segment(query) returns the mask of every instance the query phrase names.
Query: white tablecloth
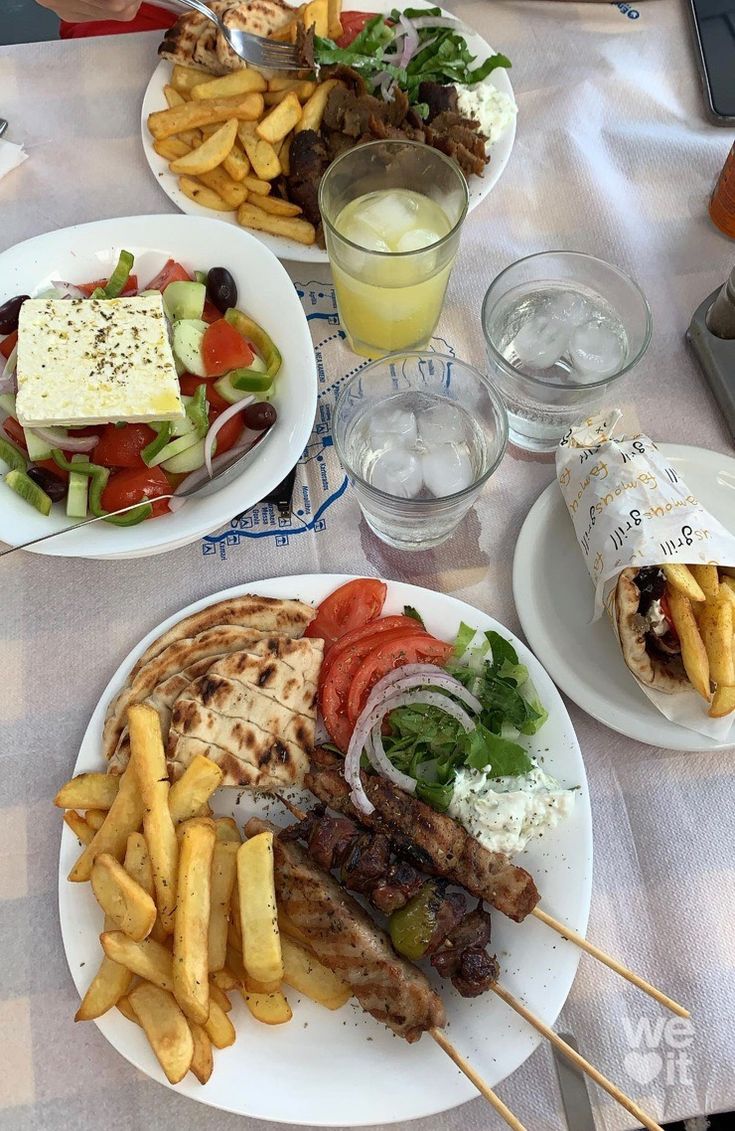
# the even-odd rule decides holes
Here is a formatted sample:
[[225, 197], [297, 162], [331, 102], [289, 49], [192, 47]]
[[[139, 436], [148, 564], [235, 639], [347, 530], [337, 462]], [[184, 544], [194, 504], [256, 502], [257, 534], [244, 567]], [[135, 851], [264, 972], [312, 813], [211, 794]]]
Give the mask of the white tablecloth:
[[[553, 465], [511, 452], [459, 536], [432, 554], [400, 555], [377, 542], [362, 524], [351, 492], [342, 493], [304, 533], [268, 529], [265, 511], [212, 538], [160, 558], [108, 563], [17, 555], [0, 564], [0, 1065], [1, 1131], [83, 1131], [165, 1127], [264, 1131], [265, 1126], [208, 1110], [157, 1086], [133, 1069], [108, 1046], [94, 1025], [72, 1025], [75, 997], [59, 937], [56, 902], [59, 817], [49, 798], [70, 773], [87, 720], [112, 670], [149, 627], [195, 598], [247, 579], [312, 571], [371, 572], [457, 593], [518, 631], [510, 580], [514, 541], [531, 503], [553, 477]], [[479, 309], [484, 290], [497, 271], [520, 255], [551, 248], [582, 249], [613, 261], [636, 276], [651, 301], [655, 322], [654, 342], [627, 387], [651, 436], [729, 451], [731, 439], [683, 344], [690, 313], [731, 269], [735, 246], [712, 228], [706, 216], [706, 199], [733, 135], [706, 124], [683, 5], [669, 0], [639, 6], [458, 1], [451, 7], [514, 60], [512, 77], [520, 108], [518, 137], [510, 165], [495, 191], [469, 219], [437, 336], [473, 363], [484, 363]], [[596, 844], [590, 936], [693, 1008], [693, 1036], [655, 1028], [666, 1016], [643, 996], [585, 957], [558, 1028], [571, 1030], [590, 1059], [662, 1120], [735, 1107], [732, 1018], [735, 1014], [732, 754], [672, 754], [621, 738], [570, 706], [589, 772]], [[156, 36], [118, 37], [0, 49], [0, 113], [10, 120], [9, 139], [25, 142], [31, 159], [0, 182], [0, 248], [68, 224], [104, 217], [173, 210], [144, 164], [139, 127], [140, 99], [156, 58]], [[544, 1046], [499, 1091], [530, 1130], [556, 1131], [564, 1125], [550, 1054]], [[480, 1099], [458, 1110], [410, 1125], [413, 1131], [483, 1131], [500, 1124]], [[593, 1092], [597, 1128], [614, 1131], [634, 1124], [604, 1093]], [[329, 280], [325, 268], [308, 272], [294, 265], [292, 276], [301, 283]]]

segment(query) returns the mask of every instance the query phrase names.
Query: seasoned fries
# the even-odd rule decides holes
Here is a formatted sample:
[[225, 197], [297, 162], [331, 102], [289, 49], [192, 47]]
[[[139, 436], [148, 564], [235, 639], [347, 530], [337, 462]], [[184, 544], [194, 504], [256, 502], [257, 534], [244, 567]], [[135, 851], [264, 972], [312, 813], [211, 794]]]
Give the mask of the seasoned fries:
[[687, 676], [698, 693], [704, 698], [710, 700], [710, 686], [709, 659], [692, 610], [691, 602], [676, 589], [671, 589], [669, 596], [669, 602], [674, 626], [681, 642], [682, 660]]
[[84, 845], [90, 845], [95, 835], [95, 832], [83, 817], [76, 810], [69, 810], [64, 815], [64, 821], [72, 830], [77, 839]]
[[275, 106], [259, 123], [257, 127], [257, 133], [260, 138], [272, 144], [281, 141], [299, 122], [302, 116], [302, 107], [295, 92], [289, 91], [284, 99]]
[[156, 905], [151, 897], [128, 873], [116, 859], [108, 854], [101, 854], [96, 858], [91, 875], [91, 885], [97, 901], [105, 914], [117, 928], [136, 941], [140, 941], [149, 935], [156, 920]]
[[273, 872], [273, 834], [269, 830], [258, 834], [242, 844], [237, 850], [237, 879], [240, 907], [240, 922], [245, 969], [248, 974], [262, 983], [280, 982], [283, 977], [283, 963], [278, 925]]
[[197, 175], [208, 172], [221, 165], [233, 147], [237, 132], [237, 118], [231, 118], [214, 133], [201, 144], [187, 154], [173, 161], [170, 166], [171, 171], [177, 174]]
[[148, 119], [148, 126], [152, 135], [158, 140], [167, 138], [186, 130], [217, 122], [225, 122], [232, 118], [255, 121], [259, 119], [264, 107], [263, 96], [257, 92], [244, 95], [206, 101], [191, 101], [180, 106], [151, 113]]
[[117, 795], [121, 779], [117, 776], [104, 773], [86, 773], [78, 775], [62, 786], [54, 799], [54, 805], [66, 809], [90, 809], [109, 810]]
[[314, 1001], [333, 1011], [340, 1008], [351, 998], [351, 990], [339, 977], [326, 967], [310, 952], [291, 938], [285, 937], [281, 941], [284, 968], [283, 981]]
[[179, 1004], [188, 1018], [199, 1024], [206, 1024], [210, 1011], [207, 944], [210, 913], [210, 879], [215, 836], [214, 823], [207, 819], [195, 819], [184, 824], [180, 850], [173, 948], [174, 993]]
[[735, 666], [733, 660], [733, 606], [718, 595], [712, 599], [708, 597], [699, 625], [699, 630], [703, 640], [709, 662], [710, 679], [717, 685], [731, 686], [735, 685]]
[[211, 869], [211, 901], [208, 934], [208, 967], [210, 972], [221, 970], [225, 967], [230, 904], [236, 876], [236, 859], [239, 842], [217, 840], [214, 846]]
[[262, 180], [269, 181], [275, 179], [281, 172], [281, 166], [276, 152], [272, 144], [252, 135], [244, 141], [243, 146], [250, 165], [256, 177]]
[[129, 1001], [169, 1082], [173, 1084], [178, 1083], [190, 1068], [194, 1054], [194, 1040], [188, 1023], [172, 994], [158, 987], [144, 983], [135, 987], [129, 995]]
[[[278, 197], [270, 195], [258, 197], [257, 207], [263, 211], [274, 215], [288, 217], [294, 217], [300, 215], [302, 209], [297, 205]], [[735, 591], [733, 595], [735, 598]]]
[[190, 1022], [190, 1028], [193, 1040], [194, 1049], [190, 1065], [190, 1070], [201, 1084], [206, 1084], [213, 1071], [213, 1057], [211, 1040], [205, 1030], [197, 1024]]
[[129, 767], [120, 778], [118, 792], [108, 812], [106, 819], [78, 860], [69, 875], [71, 882], [84, 882], [89, 880], [95, 859], [102, 853], [108, 853], [120, 861], [124, 854], [129, 834], [139, 829], [143, 819], [143, 804], [135, 775]]
[[122, 997], [126, 995], [132, 984], [133, 976], [129, 970], [104, 955], [100, 966], [85, 995], [74, 1017], [75, 1021], [92, 1020], [104, 1014], [116, 1005]]
[[243, 990], [242, 995], [244, 1002], [254, 1018], [262, 1023], [270, 1025], [277, 1025], [287, 1023], [292, 1019], [292, 1011], [283, 993], [279, 990], [270, 993], [266, 993]]
[[717, 567], [714, 565], [692, 565], [688, 567], [691, 573], [703, 592], [705, 598], [712, 599], [716, 599], [719, 587], [719, 581]]
[[300, 218], [277, 216], [263, 210], [250, 202], [246, 202], [240, 206], [237, 212], [238, 223], [245, 227], [292, 239], [304, 245], [311, 245], [315, 242], [316, 234], [313, 225]]
[[236, 1031], [228, 1016], [215, 1000], [210, 999], [209, 1006], [209, 1014], [207, 1020], [203, 1026], [213, 1045], [219, 1049], [227, 1047], [235, 1043]]
[[205, 72], [200, 69], [176, 64], [173, 68], [171, 79], [171, 85], [179, 92], [183, 94], [189, 94], [194, 86], [201, 84], [211, 77]]
[[[217, 192], [194, 179], [186, 176], [179, 178], [178, 184], [181, 191], [190, 199], [204, 207], [217, 211], [225, 212], [234, 211], [233, 207], [222, 198]], [[212, 176], [210, 172], [202, 176]]]
[[223, 772], [212, 760], [198, 753], [187, 767], [180, 779], [171, 785], [169, 793], [169, 809], [174, 824], [179, 824], [197, 815], [199, 810], [209, 799], [222, 782]]
[[133, 770], [138, 783], [144, 809], [143, 826], [151, 862], [159, 912], [164, 929], [169, 933], [173, 931], [177, 892], [178, 847], [174, 825], [169, 808], [169, 780], [158, 715], [152, 707], [139, 703], [128, 710], [128, 722], [131, 751], [130, 766], [125, 776]]
[[671, 564], [662, 567], [667, 580], [671, 586], [679, 591], [691, 601], [699, 602], [705, 600], [705, 594], [687, 565]]
[[260, 72], [252, 68], [244, 68], [223, 76], [206, 80], [195, 85], [191, 91], [192, 100], [199, 101], [235, 96], [253, 92], [264, 92], [267, 88], [267, 82]]
[[133, 974], [164, 989], [173, 991], [172, 953], [166, 946], [150, 938], [137, 943], [120, 931], [103, 932], [99, 939], [105, 954], [114, 961], [125, 967]]
[[331, 79], [319, 84], [315, 91], [305, 104], [301, 115], [295, 128], [296, 132], [309, 129], [309, 130], [319, 131], [329, 95], [337, 84], [337, 80]]

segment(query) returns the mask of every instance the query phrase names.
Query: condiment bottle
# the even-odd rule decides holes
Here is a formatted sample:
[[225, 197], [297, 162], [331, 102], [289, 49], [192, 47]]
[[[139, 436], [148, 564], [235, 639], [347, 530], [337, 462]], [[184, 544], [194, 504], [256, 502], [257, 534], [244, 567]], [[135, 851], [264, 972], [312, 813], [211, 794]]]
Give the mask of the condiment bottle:
[[706, 322], [708, 330], [719, 339], [735, 340], [735, 268], [733, 268], [729, 278], [723, 285], [713, 304], [707, 313]]
[[724, 233], [735, 239], [735, 144], [733, 144], [716, 184], [711, 197], [709, 207], [709, 214], [714, 224]]

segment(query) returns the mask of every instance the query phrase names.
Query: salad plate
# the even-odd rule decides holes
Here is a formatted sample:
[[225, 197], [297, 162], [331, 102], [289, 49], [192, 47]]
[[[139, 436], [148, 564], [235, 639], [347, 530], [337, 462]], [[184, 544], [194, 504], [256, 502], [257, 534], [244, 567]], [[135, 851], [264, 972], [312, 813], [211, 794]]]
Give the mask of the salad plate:
[[[178, 177], [170, 172], [167, 160], [157, 154], [147, 124], [149, 114], [167, 108], [164, 87], [170, 82], [171, 64], [162, 60], [154, 70], [145, 92], [141, 112], [141, 137], [146, 160], [157, 182], [170, 200], [184, 212], [191, 215], [212, 217], [213, 212], [194, 201], [181, 190]], [[487, 196], [498, 182], [509, 160], [515, 138], [516, 124], [515, 115], [502, 134], [488, 149], [490, 160], [482, 177], [468, 177], [470, 211], [477, 207]], [[297, 262], [328, 263], [326, 250], [316, 245], [305, 245], [284, 237], [263, 232], [253, 232], [254, 236], [262, 242], [281, 259]], [[475, 59], [472, 67], [477, 67], [503, 46], [491, 47], [481, 35], [462, 25], [461, 32], [464, 36], [469, 50]], [[513, 91], [507, 69], [499, 67], [492, 71], [487, 81], [503, 94], [513, 98]], [[359, 8], [374, 14], [389, 14], [397, 5], [391, 0], [366, 0]], [[238, 227], [234, 211], [215, 214], [217, 218], [233, 226]], [[413, 9], [433, 7], [427, 0], [417, 0], [409, 6]], [[455, 18], [452, 12], [442, 9], [442, 16]]]
[[[694, 752], [731, 747], [666, 719], [649, 701], [626, 666], [612, 627], [604, 616], [592, 623], [593, 589], [559, 486], [554, 480], [539, 497], [528, 514], [516, 544], [513, 566], [513, 596], [526, 639], [562, 691], [587, 713], [610, 728], [637, 741], [667, 749]], [[735, 460], [729, 456], [684, 445], [661, 444], [659, 448], [707, 509], [729, 530], [735, 530], [733, 523], [735, 491]]]
[[[358, 1126], [430, 1116], [463, 1103], [477, 1093], [427, 1037], [409, 1046], [350, 1003], [333, 1013], [286, 989], [294, 1020], [279, 1026], [257, 1025], [234, 994], [232, 1017], [238, 1037], [233, 1047], [217, 1050], [213, 1075], [204, 1087], [187, 1075], [175, 1090], [210, 1106], [259, 1119], [320, 1126]], [[482, 632], [494, 630], [509, 641], [528, 670], [537, 697], [549, 716], [536, 734], [519, 740], [564, 786], [579, 787], [570, 815], [514, 859], [534, 875], [541, 891], [542, 906], [579, 932], [585, 932], [589, 908], [592, 861], [591, 817], [584, 766], [571, 722], [553, 683], [531, 651], [491, 617], [455, 598], [403, 583], [389, 582], [383, 614], [401, 614], [408, 605], [422, 617], [428, 632], [452, 644], [463, 623]], [[549, 1025], [553, 1025], [573, 982], [580, 952], [530, 916], [520, 925], [493, 911], [491, 948], [499, 957], [503, 984]], [[492, 993], [465, 999], [445, 984], [441, 986], [451, 1040], [492, 1087], [516, 1070], [536, 1048], [540, 1037]], [[351, 578], [340, 575], [302, 575], [239, 586], [196, 602], [150, 631], [116, 670], [89, 722], [73, 773], [102, 769], [102, 730], [108, 703], [123, 686], [134, 663], [152, 643], [180, 619], [223, 600], [250, 594], [317, 604]], [[61, 840], [59, 887], [60, 923], [68, 964], [77, 989], [83, 995], [99, 959], [100, 912], [88, 884], [70, 884], [66, 878], [79, 853], [79, 843], [66, 825]], [[157, 1082], [167, 1082], [141, 1031], [114, 1009], [96, 1021], [106, 1038], [128, 1061]], [[285, 826], [290, 818], [274, 797], [257, 799], [249, 792], [219, 789], [210, 799], [216, 814], [234, 817], [240, 827], [254, 814]], [[313, 806], [311, 794], [288, 794], [304, 808]]]
[[[0, 255], [3, 300], [17, 294], [40, 295], [58, 281], [74, 284], [109, 278], [123, 248], [134, 256], [133, 269], [143, 287], [173, 259], [189, 273], [225, 266], [236, 282], [239, 307], [271, 336], [283, 358], [270, 395], [278, 419], [236, 479], [209, 496], [189, 498], [179, 509], [123, 528], [101, 520], [38, 544], [32, 551], [57, 556], [108, 558], [145, 556], [183, 546], [212, 531], [259, 501], [283, 479], [284, 471], [296, 464], [310, 435], [315, 410], [317, 385], [315, 360], [307, 322], [293, 284], [276, 257], [246, 230], [233, 231], [208, 218], [170, 215], [110, 219], [48, 233], [21, 243]], [[63, 502], [55, 504], [48, 515], [41, 514], [0, 480], [0, 541], [17, 545], [70, 525]], [[128, 501], [105, 504], [108, 510]]]

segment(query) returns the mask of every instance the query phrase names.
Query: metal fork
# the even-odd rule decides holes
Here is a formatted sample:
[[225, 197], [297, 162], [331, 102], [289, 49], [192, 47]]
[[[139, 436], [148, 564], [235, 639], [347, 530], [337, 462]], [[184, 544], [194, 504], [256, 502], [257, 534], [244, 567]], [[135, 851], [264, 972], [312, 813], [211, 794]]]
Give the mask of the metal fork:
[[283, 43], [228, 27], [219, 16], [215, 13], [201, 0], [176, 0], [176, 3], [196, 11], [214, 23], [235, 54], [253, 66], [277, 70], [306, 70], [304, 60], [300, 59], [296, 47], [291, 44]]

